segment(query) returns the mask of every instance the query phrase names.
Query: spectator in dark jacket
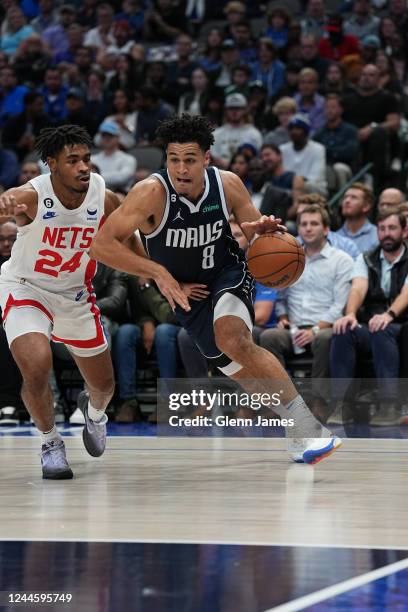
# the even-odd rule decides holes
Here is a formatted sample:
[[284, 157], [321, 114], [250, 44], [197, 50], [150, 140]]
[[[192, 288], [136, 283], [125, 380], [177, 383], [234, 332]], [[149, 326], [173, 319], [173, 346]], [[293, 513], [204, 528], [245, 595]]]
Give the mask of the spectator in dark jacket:
[[[356, 361], [358, 356], [372, 356], [376, 377], [382, 380], [379, 386], [380, 407], [378, 413], [371, 419], [371, 424], [376, 426], [397, 425], [401, 414], [397, 404], [397, 388], [394, 381], [399, 378], [400, 356], [398, 344], [402, 323], [407, 322], [408, 292], [408, 252], [404, 243], [405, 217], [396, 209], [388, 208], [378, 216], [378, 232], [379, 246], [363, 253], [357, 258], [352, 275], [352, 284], [345, 311], [346, 315], [334, 322], [330, 361], [331, 376], [335, 379], [333, 386], [335, 399], [343, 400], [347, 386], [347, 381], [355, 376]], [[338, 405], [328, 423], [349, 423], [353, 421], [353, 411], [351, 406], [346, 405], [342, 407]]]

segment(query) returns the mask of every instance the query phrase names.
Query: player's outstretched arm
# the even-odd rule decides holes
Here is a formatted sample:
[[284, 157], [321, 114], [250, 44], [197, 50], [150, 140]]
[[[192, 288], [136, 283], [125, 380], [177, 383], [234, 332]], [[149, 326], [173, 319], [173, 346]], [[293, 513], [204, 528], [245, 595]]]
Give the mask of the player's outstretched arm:
[[37, 205], [37, 193], [33, 188], [25, 186], [12, 188], [0, 195], [0, 224], [11, 218], [15, 219], [15, 220], [19, 226], [25, 225], [28, 223], [35, 217]]
[[274, 231], [278, 229], [286, 230], [285, 226], [281, 225], [281, 219], [273, 216], [261, 216], [260, 212], [253, 205], [248, 191], [238, 176], [231, 172], [223, 171], [221, 174], [226, 198], [229, 211], [235, 218], [250, 243], [256, 234], [261, 234], [270, 231]]
[[[147, 179], [138, 184], [133, 188], [120, 206], [110, 214], [93, 241], [90, 250], [90, 256], [110, 267], [133, 275], [142, 276], [153, 279], [161, 292], [169, 302], [173, 310], [177, 304], [186, 310], [190, 310], [187, 298], [174, 278], [164, 267], [147, 258], [139, 246], [136, 246], [136, 251], [131, 249], [128, 243], [133, 241], [136, 230], [140, 229], [146, 233], [153, 230], [148, 227], [154, 214], [155, 206], [162, 196], [161, 187], [155, 179]], [[138, 245], [135, 240], [133, 244]]]

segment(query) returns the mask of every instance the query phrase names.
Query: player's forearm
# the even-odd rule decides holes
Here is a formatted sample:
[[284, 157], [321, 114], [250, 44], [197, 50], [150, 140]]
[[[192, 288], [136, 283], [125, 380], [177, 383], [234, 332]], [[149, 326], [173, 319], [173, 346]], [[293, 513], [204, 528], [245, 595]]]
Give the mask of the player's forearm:
[[160, 277], [164, 269], [161, 265], [156, 263], [149, 259], [136, 254], [126, 246], [116, 239], [102, 242], [96, 238], [92, 244], [89, 253], [92, 258], [114, 269], [136, 276], [142, 276], [156, 280]]

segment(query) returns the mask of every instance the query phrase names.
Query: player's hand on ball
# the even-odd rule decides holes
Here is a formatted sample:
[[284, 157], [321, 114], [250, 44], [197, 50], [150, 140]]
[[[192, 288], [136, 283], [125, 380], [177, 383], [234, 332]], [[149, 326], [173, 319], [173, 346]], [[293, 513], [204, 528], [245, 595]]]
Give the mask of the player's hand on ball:
[[182, 290], [179, 283], [174, 278], [164, 267], [158, 275], [154, 279], [159, 290], [168, 301], [173, 311], [174, 311], [177, 304], [184, 310], [188, 312], [191, 310], [188, 300], [185, 294]]
[[267, 232], [272, 232], [278, 230], [287, 231], [287, 227], [281, 224], [282, 220], [281, 218], [275, 218], [274, 215], [267, 216], [263, 214], [257, 221], [249, 222], [243, 222], [241, 225], [242, 229], [252, 231], [259, 235], [263, 234]]
[[207, 285], [195, 283], [180, 283], [180, 286], [185, 295], [189, 298], [198, 301], [207, 298], [210, 293], [207, 289]]
[[27, 210], [27, 205], [23, 203], [19, 204], [14, 196], [5, 194], [0, 196], [0, 218], [4, 217], [6, 218], [13, 217], [17, 217], [24, 214]]

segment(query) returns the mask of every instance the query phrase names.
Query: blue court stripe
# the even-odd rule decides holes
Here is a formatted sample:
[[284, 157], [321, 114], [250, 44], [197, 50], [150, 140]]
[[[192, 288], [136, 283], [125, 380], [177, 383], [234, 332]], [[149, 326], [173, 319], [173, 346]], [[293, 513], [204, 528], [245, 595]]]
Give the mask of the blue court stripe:
[[408, 568], [408, 559], [404, 559], [386, 566], [355, 577], [325, 588], [287, 603], [278, 606], [264, 612], [297, 612], [303, 610], [308, 607], [357, 588], [384, 577]]

